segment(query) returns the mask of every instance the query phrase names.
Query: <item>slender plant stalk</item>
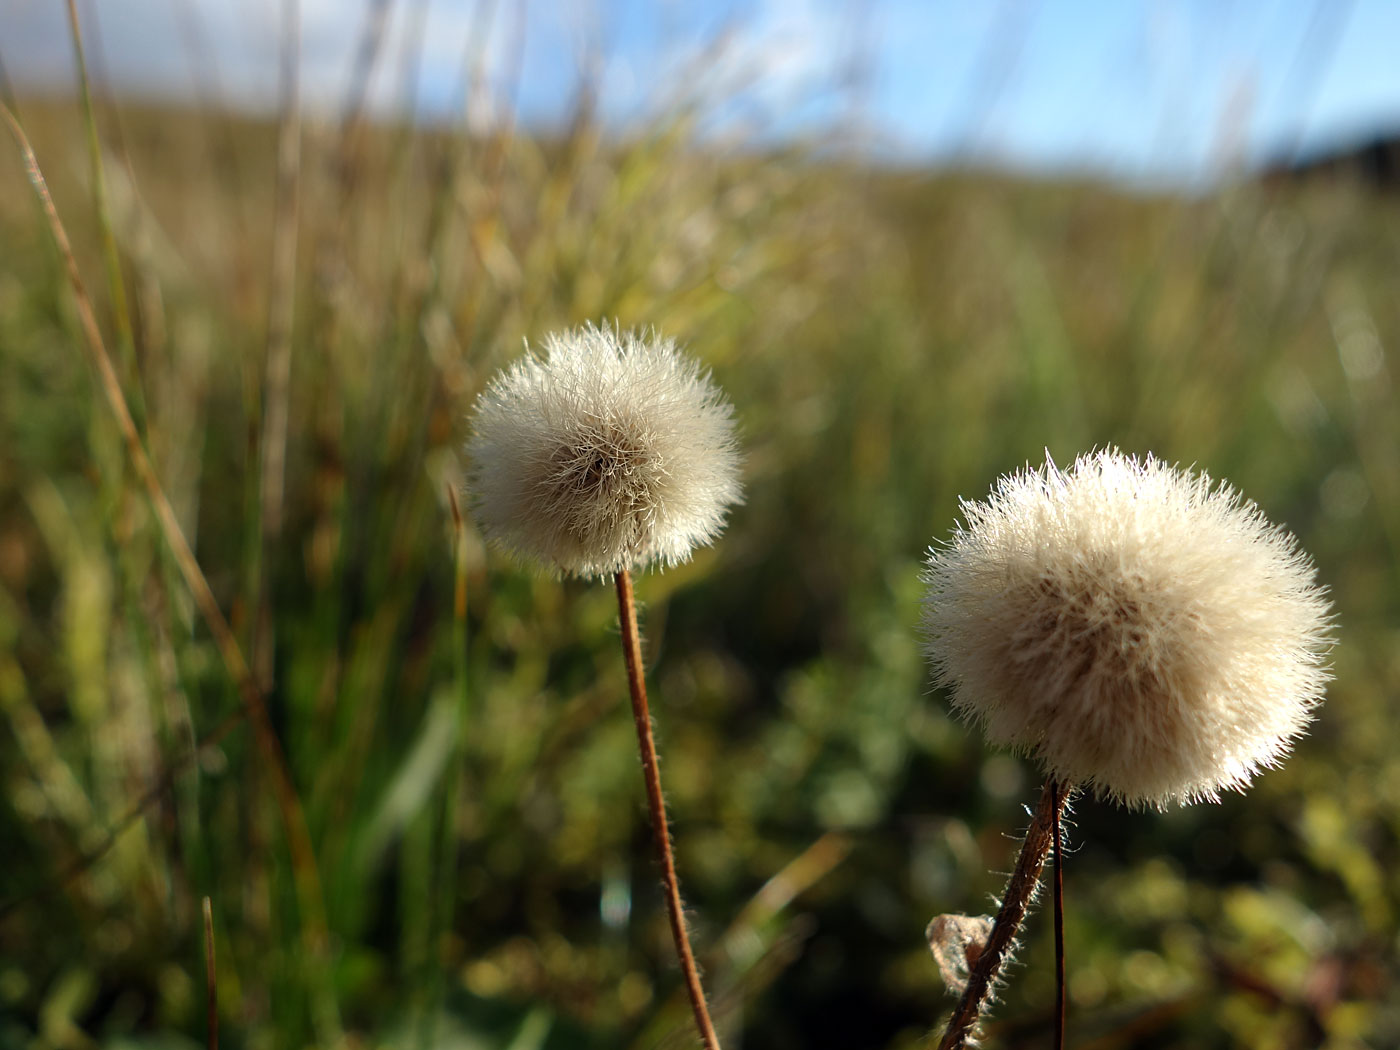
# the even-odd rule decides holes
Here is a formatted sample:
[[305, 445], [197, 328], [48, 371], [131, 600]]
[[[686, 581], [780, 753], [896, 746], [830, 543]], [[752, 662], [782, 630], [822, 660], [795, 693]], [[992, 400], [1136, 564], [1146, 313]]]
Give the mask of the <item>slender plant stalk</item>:
[[278, 131], [273, 240], [271, 254], [260, 461], [259, 528], [254, 581], [257, 591], [251, 664], [260, 686], [267, 690], [271, 681], [275, 643], [271, 597], [273, 566], [282, 532], [295, 299], [302, 132], [299, 81], [300, 35], [300, 6], [297, 0], [283, 0], [280, 65], [281, 97]]
[[420, 1046], [435, 1046], [441, 1043], [440, 1028], [448, 967], [441, 951], [445, 936], [453, 928], [456, 910], [460, 801], [466, 781], [468, 741], [471, 727], [470, 712], [471, 698], [468, 677], [468, 576], [466, 556], [466, 528], [454, 487], [449, 483], [446, 491], [454, 531], [453, 670], [456, 690], [456, 715], [454, 744], [443, 781], [443, 795], [437, 834], [435, 884], [429, 922], [429, 945], [425, 1003], [420, 1022]]
[[720, 1044], [709, 1014], [699, 973], [688, 937], [670, 840], [645, 687], [631, 573], [625, 569], [618, 573], [615, 580], [622, 631], [622, 638], [634, 719], [640, 750], [651, 822], [662, 871], [671, 931], [691, 1002], [697, 1027], [707, 1050], [719, 1050]]
[[[51, 233], [65, 263], [86, 348], [98, 374], [99, 384], [119, 427], [131, 466], [143, 487], [170, 552], [210, 632], [238, 692], [271, 778], [288, 845], [299, 905], [304, 947], [322, 980], [329, 982], [329, 941], [321, 883], [310, 832], [282, 747], [275, 733], [262, 692], [190, 546], [146, 452], [79, 271], [70, 242], [27, 136], [9, 108], [0, 104], [0, 114], [20, 147], [28, 177], [42, 205]], [[323, 1022], [334, 1044], [342, 1042], [328, 982], [322, 990]]]
[[1053, 1050], [1063, 1050], [1065, 1043], [1066, 1001], [1062, 848], [1062, 807], [1058, 807], [1053, 818], [1053, 908], [1056, 980], [1055, 1037]]
[[1070, 785], [1061, 785], [1052, 777], [1046, 783], [1025, 838], [1016, 866], [1009, 881], [991, 933], [971, 971], [964, 993], [943, 1035], [938, 1050], [960, 1050], [973, 1035], [982, 1010], [988, 1002], [1002, 967], [1009, 959], [1016, 934], [1034, 896], [1045, 859], [1051, 848], [1054, 827], [1071, 791]]
[[142, 392], [138, 382], [133, 330], [122, 271], [121, 262], [111, 219], [111, 210], [88, 72], [88, 64], [75, 0], [67, 0], [66, 6], [82, 104], [93, 185], [93, 194], [99, 229], [104, 263], [107, 275], [120, 361], [136, 404], [136, 416], [140, 417]]
[[208, 1050], [218, 1050], [218, 1016], [216, 963], [211, 899], [207, 895], [202, 898], [202, 908], [204, 929], [206, 981], [206, 1020], [207, 1046]]

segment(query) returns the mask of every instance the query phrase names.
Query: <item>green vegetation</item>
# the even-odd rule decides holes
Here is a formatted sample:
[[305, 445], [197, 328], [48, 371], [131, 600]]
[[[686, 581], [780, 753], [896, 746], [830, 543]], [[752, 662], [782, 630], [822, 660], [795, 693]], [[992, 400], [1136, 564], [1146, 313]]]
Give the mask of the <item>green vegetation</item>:
[[[1338, 605], [1337, 679], [1315, 729], [1285, 766], [1225, 803], [1144, 816], [1081, 799], [1066, 878], [1072, 1045], [1087, 1047], [1361, 1047], [1400, 1043], [1396, 911], [1400, 906], [1400, 762], [1392, 703], [1400, 684], [1400, 413], [1396, 398], [1400, 205], [1349, 183], [1238, 185], [1195, 199], [1142, 199], [1095, 186], [875, 172], [794, 152], [756, 156], [698, 142], [689, 110], [624, 144], [607, 143], [584, 114], [555, 141], [307, 124], [303, 148], [294, 286], [272, 284], [276, 126], [165, 112], [100, 113], [108, 202], [97, 212], [80, 110], [32, 101], [18, 107], [54, 192], [161, 483], [267, 697], [313, 845], [324, 941], [276, 801], [274, 772], [245, 720], [190, 761], [192, 743], [239, 711], [238, 692], [166, 546], [86, 356], [63, 266], [7, 136], [0, 157], [0, 905], [23, 901], [0, 920], [0, 1044], [55, 1048], [204, 1046], [202, 896], [213, 900], [224, 1046], [644, 1048], [693, 1045], [653, 864], [610, 588], [538, 578], [453, 526], [465, 416], [486, 376], [548, 330], [590, 319], [659, 327], [712, 367], [744, 428], [747, 498], [719, 543], [686, 567], [637, 581], [681, 875], [718, 1019], [737, 1047], [914, 1048], [949, 1006], [922, 935], [933, 914], [989, 911], [1038, 788], [1035, 770], [984, 747], [929, 691], [918, 641], [921, 554], [1002, 471], [1111, 442], [1223, 475], [1301, 537]], [[991, 1031], [994, 1046], [1047, 1046], [1053, 983], [1047, 923], [1036, 917]], [[261, 466], [270, 410], [266, 331], [272, 294], [294, 292], [283, 513], [268, 513]], [[97, 862], [62, 880], [169, 768], [174, 783]], [[104, 224], [118, 247], [119, 281], [103, 264]]]

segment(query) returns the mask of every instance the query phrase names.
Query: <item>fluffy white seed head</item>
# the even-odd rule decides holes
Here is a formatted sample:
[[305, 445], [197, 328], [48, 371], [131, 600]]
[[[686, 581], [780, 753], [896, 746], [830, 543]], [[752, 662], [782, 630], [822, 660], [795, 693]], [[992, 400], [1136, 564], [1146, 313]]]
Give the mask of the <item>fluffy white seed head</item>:
[[1329, 604], [1296, 541], [1228, 486], [1149, 458], [1139, 461], [1112, 448], [1080, 457], [1066, 473], [1051, 463], [1002, 478], [987, 501], [962, 503], [963, 519], [949, 542], [929, 552], [924, 624], [936, 684], [950, 687], [956, 713], [981, 726], [990, 741], [1033, 755], [1048, 773], [1131, 807], [1218, 799], [1221, 789], [1244, 789], [1259, 768], [1276, 766], [1308, 722], [1329, 678], [1324, 659], [1332, 643]]
[[520, 556], [538, 559], [559, 571], [589, 577], [657, 563], [673, 565], [687, 560], [696, 545], [711, 542], [723, 528], [727, 509], [741, 499], [732, 409], [706, 374], [667, 339], [590, 325], [546, 337], [542, 357], [529, 353], [497, 375], [477, 400], [469, 445], [469, 483], [475, 517], [488, 538]]

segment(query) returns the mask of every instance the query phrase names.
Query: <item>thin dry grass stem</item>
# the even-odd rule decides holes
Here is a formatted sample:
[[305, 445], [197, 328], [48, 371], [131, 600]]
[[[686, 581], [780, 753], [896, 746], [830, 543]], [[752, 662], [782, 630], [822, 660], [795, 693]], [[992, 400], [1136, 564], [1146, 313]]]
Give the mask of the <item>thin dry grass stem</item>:
[[[361, 210], [357, 201], [361, 188], [367, 181], [367, 112], [370, 90], [381, 60], [392, 4], [391, 0], [369, 0], [364, 6], [346, 96], [337, 131], [336, 143], [329, 159], [329, 168], [332, 182], [330, 203], [319, 210], [331, 220], [321, 227], [311, 247], [318, 271], [328, 278], [322, 294], [331, 314], [325, 332], [324, 346], [333, 350], [346, 332], [344, 300], [351, 279], [343, 261], [350, 258], [354, 247], [351, 240], [352, 224]], [[404, 264], [401, 251], [398, 263]]]
[[[0, 106], [0, 113], [19, 146], [28, 176], [37, 194], [54, 240], [64, 261], [84, 339], [102, 391], [117, 422], [133, 472], [144, 489], [173, 558], [215, 642], [227, 670], [238, 690], [244, 712], [250, 718], [265, 765], [269, 768], [288, 843], [300, 907], [304, 946], [313, 959], [323, 961], [328, 954], [328, 939], [320, 879], [309, 830], [282, 748], [272, 727], [262, 693], [190, 547], [142, 443], [79, 270], [69, 240], [27, 136], [8, 107]], [[142, 807], [160, 794], [154, 790], [142, 802]]]
[[467, 610], [467, 581], [465, 521], [460, 508], [454, 486], [449, 484], [446, 489], [454, 529], [455, 559], [454, 618], [460, 629], [464, 629]]
[[[713, 1014], [723, 1020], [735, 1017], [746, 1001], [751, 1001], [766, 982], [765, 971], [774, 964], [779, 971], [796, 958], [799, 944], [807, 939], [811, 931], [804, 931], [802, 921], [787, 924], [774, 922], [797, 898], [824, 879], [850, 855], [854, 845], [850, 836], [828, 830], [765, 882], [748, 901], [706, 955], [723, 977], [723, 987], [714, 993], [710, 1004]], [[777, 958], [791, 949], [793, 957], [779, 964]]]
[[426, 37], [428, 3], [421, 2], [411, 6], [407, 13], [394, 71], [397, 77], [398, 105], [400, 112], [409, 115], [399, 124], [395, 147], [391, 151], [391, 156], [406, 164], [421, 130], [420, 81]]
[[[107, 74], [100, 18], [93, 0], [84, 0], [83, 21], [87, 24], [86, 46], [73, 28], [80, 73], [91, 72], [83, 82], [85, 93], [96, 83], [95, 99], [84, 98], [84, 112], [98, 205], [97, 217], [102, 233], [111, 296], [113, 300], [120, 355], [127, 374], [123, 377], [134, 415], [154, 456], [162, 458], [152, 420], [147, 416], [157, 408], [142, 378], [170, 374], [175, 364], [165, 356], [168, 348], [164, 299], [153, 258], [151, 210], [141, 196], [135, 170], [124, 133], [121, 113]], [[107, 162], [101, 153], [96, 119], [97, 102], [102, 106], [109, 159], [117, 166], [115, 218], [108, 189]], [[116, 223], [122, 224], [124, 265], [117, 249]], [[127, 300], [127, 274], [131, 279], [131, 299]]]
[[512, 17], [505, 47], [501, 79], [500, 106], [488, 145], [485, 166], [485, 177], [493, 211], [500, 207], [507, 168], [506, 161], [514, 136], [517, 119], [517, 101], [522, 80], [527, 31], [526, 9], [523, 5], [512, 5]]
[[[246, 174], [247, 159], [239, 144], [225, 94], [218, 56], [202, 26], [202, 12], [197, 4], [177, 3], [173, 5], [176, 28], [193, 75], [191, 79], [198, 98], [198, 108], [204, 115], [199, 124], [208, 165], [218, 180], [228, 180], [233, 190], [226, 220], [233, 225], [225, 234], [232, 243], [241, 237], [243, 231], [253, 227]], [[251, 300], [255, 269], [248, 251], [238, 251], [231, 254], [233, 298], [242, 308]]]
[[[463, 133], [447, 137], [433, 167], [433, 181], [422, 255], [431, 261], [427, 286], [421, 294], [418, 329], [431, 310], [443, 306], [442, 276], [446, 269], [443, 263], [455, 232], [461, 229], [466, 235], [479, 263], [484, 264], [490, 249], [481, 238], [495, 235], [495, 223], [483, 223], [479, 214], [467, 215], [464, 224], [453, 221], [456, 209], [466, 209], [465, 197], [458, 192], [467, 156], [474, 146], [466, 121], [484, 89], [485, 53], [497, 7], [495, 0], [479, 0], [474, 9], [463, 50], [460, 93], [462, 100]], [[450, 313], [466, 331], [476, 326], [487, 282], [471, 281], [463, 291], [459, 302], [454, 303]], [[484, 216], [500, 215], [499, 187], [486, 175], [489, 190], [481, 211]], [[466, 386], [465, 376], [447, 377], [449, 391], [455, 386]], [[489, 159], [482, 165], [490, 172], [504, 167], [503, 162], [493, 168]], [[501, 132], [499, 128], [488, 150], [488, 159]], [[524, 11], [524, 5], [513, 5], [517, 11]], [[496, 152], [503, 158], [505, 147]]]
[[1033, 899], [1045, 859], [1051, 848], [1054, 828], [1072, 789], [1052, 778], [1047, 781], [1034, 814], [989, 937], [970, 973], [966, 987], [938, 1045], [938, 1050], [960, 1050], [974, 1035], [981, 1012], [989, 1002], [1003, 966], [1010, 958], [1016, 935]]
[[646, 787], [650, 817], [662, 872], [671, 931], [699, 1032], [707, 1050], [719, 1050], [720, 1044], [710, 1017], [697, 965], [689, 941], [671, 846], [657, 759], [647, 702], [631, 572], [624, 568], [615, 577], [627, 674]]
[[206, 978], [206, 1038], [208, 1050], [218, 1050], [218, 1009], [216, 963], [211, 899], [207, 895], [202, 898], [202, 912], [203, 916]]
[[369, 93], [383, 50], [391, 4], [390, 0], [370, 0], [365, 10], [348, 91], [348, 97], [341, 120], [336, 175], [344, 216], [351, 214], [349, 205], [358, 188], [366, 126], [365, 113]]
[[448, 483], [446, 491], [453, 529], [455, 563], [453, 661], [457, 711], [454, 745], [444, 779], [437, 847], [435, 880], [429, 934], [434, 937], [429, 955], [426, 985], [428, 1006], [422, 1015], [421, 1044], [434, 1046], [440, 1038], [435, 1034], [440, 1022], [450, 967], [440, 947], [443, 937], [453, 929], [456, 911], [457, 891], [457, 856], [462, 836], [459, 824], [462, 797], [467, 773], [467, 746], [471, 727], [468, 670], [468, 596], [467, 531], [454, 486]]
[[79, 17], [75, 0], [67, 0], [67, 9], [90, 159], [94, 201], [110, 295], [119, 353], [126, 380], [141, 407], [133, 330], [114, 230], [98, 132]]
[[849, 856], [854, 844], [849, 836], [828, 830], [769, 879], [745, 905], [721, 938], [722, 943], [731, 944], [766, 926], [797, 897], [823, 879]]
[[301, 113], [298, 69], [300, 45], [298, 0], [284, 0], [281, 47], [281, 107], [278, 136], [275, 214], [270, 268], [261, 455], [260, 530], [256, 580], [257, 592], [253, 662], [260, 686], [266, 690], [271, 680], [274, 643], [271, 603], [272, 560], [282, 533], [294, 315], [301, 159]]

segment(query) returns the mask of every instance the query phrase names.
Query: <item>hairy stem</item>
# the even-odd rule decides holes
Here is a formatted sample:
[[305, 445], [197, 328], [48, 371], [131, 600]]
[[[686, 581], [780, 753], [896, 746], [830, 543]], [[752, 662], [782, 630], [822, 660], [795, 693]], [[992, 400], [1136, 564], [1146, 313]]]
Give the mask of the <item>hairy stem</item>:
[[1016, 866], [1009, 881], [991, 933], [970, 973], [966, 987], [939, 1044], [939, 1050], [960, 1050], [974, 1033], [978, 1020], [1003, 967], [1009, 959], [1016, 934], [1034, 896], [1046, 855], [1050, 851], [1054, 829], [1072, 788], [1051, 778], [1046, 783], [1025, 838]]
[[688, 937], [672, 851], [645, 688], [632, 582], [629, 571], [625, 569], [618, 573], [615, 580], [622, 631], [622, 638], [635, 726], [637, 733], [649, 807], [650, 818], [661, 866], [671, 931], [700, 1035], [707, 1050], [719, 1050], [720, 1044], [709, 1014], [699, 973]]
[[1055, 1029], [1054, 1050], [1063, 1050], [1065, 1043], [1066, 1003], [1063, 894], [1062, 835], [1062, 806], [1055, 810], [1053, 821], [1053, 909], [1056, 979]]

